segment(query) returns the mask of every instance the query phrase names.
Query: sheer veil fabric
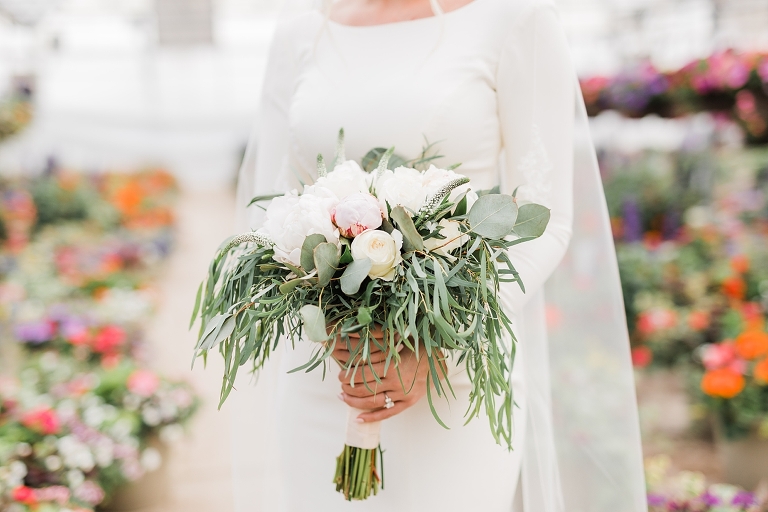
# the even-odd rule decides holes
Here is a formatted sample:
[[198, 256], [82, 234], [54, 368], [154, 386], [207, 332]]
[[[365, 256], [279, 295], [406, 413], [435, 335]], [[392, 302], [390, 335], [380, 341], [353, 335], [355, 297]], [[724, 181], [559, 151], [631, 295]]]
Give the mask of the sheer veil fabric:
[[[518, 174], [529, 179], [521, 183], [500, 183], [507, 194], [520, 184], [523, 195], [546, 194], [546, 184], [535, 179], [553, 163], [564, 162], [573, 166], [573, 219], [568, 248], [555, 269], [536, 293], [524, 296], [514, 289], [502, 290], [502, 298], [523, 321], [514, 326], [519, 339], [530, 341], [515, 362], [523, 365], [527, 408], [524, 443], [515, 449], [522, 450], [522, 509], [514, 512], [639, 512], [647, 510], [635, 390], [619, 275], [605, 199], [583, 99], [575, 75], [573, 79], [573, 146], [560, 149], [541, 145], [536, 127], [547, 126], [549, 84], [531, 81], [548, 52], [535, 22], [522, 27], [517, 37], [516, 60], [530, 72], [520, 73], [520, 82], [509, 86], [530, 98], [530, 130], [513, 143], [528, 145], [527, 157], [518, 164]], [[280, 460], [277, 453], [275, 413], [279, 361], [274, 361], [258, 375], [258, 386], [253, 385], [254, 378], [243, 374], [228, 402], [233, 417], [232, 442], [236, 511], [241, 512], [271, 512], [280, 510]], [[260, 126], [258, 121], [240, 172], [238, 188], [238, 231], [259, 226], [262, 212], [245, 206], [252, 195], [281, 189], [275, 170], [256, 168], [259, 133], [265, 130], [287, 130], [287, 126]], [[302, 0], [289, 0], [282, 16], [283, 22], [308, 10], [329, 7]], [[272, 66], [289, 67], [295, 64], [272, 48]], [[443, 16], [438, 4], [432, 0], [436, 16]], [[301, 479], [301, 468], [296, 468], [296, 477]], [[545, 4], [549, 0], [529, 0]]]

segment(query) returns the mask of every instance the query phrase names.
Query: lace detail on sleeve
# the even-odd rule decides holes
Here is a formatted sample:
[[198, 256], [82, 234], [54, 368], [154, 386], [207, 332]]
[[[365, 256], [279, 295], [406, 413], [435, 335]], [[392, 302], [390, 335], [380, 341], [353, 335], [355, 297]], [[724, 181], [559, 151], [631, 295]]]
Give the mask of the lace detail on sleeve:
[[552, 165], [541, 137], [539, 126], [533, 124], [530, 150], [518, 162], [517, 171], [522, 178], [522, 183], [517, 192], [517, 199], [519, 204], [536, 203], [551, 207], [550, 197], [552, 188], [551, 175]]

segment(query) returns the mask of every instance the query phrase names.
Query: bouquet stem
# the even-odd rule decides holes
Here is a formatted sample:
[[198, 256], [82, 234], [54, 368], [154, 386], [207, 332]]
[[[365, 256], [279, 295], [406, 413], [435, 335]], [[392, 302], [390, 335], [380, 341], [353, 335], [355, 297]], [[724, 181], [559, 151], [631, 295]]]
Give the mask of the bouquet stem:
[[336, 471], [334, 479], [337, 491], [344, 494], [345, 499], [350, 500], [364, 500], [378, 493], [380, 486], [383, 490], [383, 462], [380, 438], [381, 422], [357, 423], [357, 417], [364, 411], [353, 408], [349, 408], [348, 415], [345, 445], [343, 451], [337, 458]]
[[356, 500], [363, 500], [378, 493], [379, 487], [383, 488], [383, 468], [382, 451], [380, 447], [368, 449], [345, 445], [341, 454], [337, 457], [336, 472], [334, 480], [337, 491], [343, 493], [345, 498], [349, 501]]

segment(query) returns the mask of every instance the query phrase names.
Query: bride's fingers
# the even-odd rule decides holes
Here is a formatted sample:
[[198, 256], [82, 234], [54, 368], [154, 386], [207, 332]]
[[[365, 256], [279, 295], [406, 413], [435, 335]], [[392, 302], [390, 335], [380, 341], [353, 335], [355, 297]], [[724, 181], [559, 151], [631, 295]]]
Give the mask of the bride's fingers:
[[403, 398], [402, 394], [398, 394], [394, 391], [382, 392], [380, 391], [373, 395], [361, 398], [362, 397], [353, 396], [343, 392], [339, 396], [340, 399], [350, 406], [362, 410], [371, 410], [384, 407], [387, 397], [396, 402]]
[[395, 401], [394, 406], [388, 409], [386, 408], [381, 408], [377, 410], [362, 413], [357, 417], [367, 423], [385, 420], [400, 413], [413, 405], [413, 403], [406, 401]]
[[363, 363], [355, 368], [342, 369], [338, 375], [339, 382], [350, 384], [361, 385], [365, 383], [377, 383], [391, 375], [396, 375], [397, 371], [394, 364], [390, 362], [388, 369], [385, 361], [373, 363]]

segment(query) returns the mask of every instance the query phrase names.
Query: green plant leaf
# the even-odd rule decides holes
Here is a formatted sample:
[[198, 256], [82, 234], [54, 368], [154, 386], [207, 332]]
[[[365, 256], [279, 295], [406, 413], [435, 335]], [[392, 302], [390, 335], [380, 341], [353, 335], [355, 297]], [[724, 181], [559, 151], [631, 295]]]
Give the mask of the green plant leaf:
[[310, 272], [315, 269], [314, 254], [314, 250], [318, 245], [327, 241], [324, 235], [320, 234], [311, 234], [306, 237], [302, 245], [300, 259], [301, 266], [306, 272]]
[[357, 293], [362, 283], [367, 276], [372, 266], [371, 260], [367, 258], [353, 261], [346, 268], [340, 279], [342, 291], [347, 295], [352, 295]]
[[423, 239], [416, 229], [412, 219], [407, 212], [402, 206], [398, 206], [393, 208], [390, 214], [391, 219], [395, 221], [397, 227], [403, 235], [405, 248], [406, 253], [415, 250], [424, 251], [424, 244]]
[[[378, 147], [369, 151], [362, 159], [362, 168], [369, 173], [375, 170], [381, 158], [387, 150], [387, 148]], [[388, 162], [387, 168], [394, 169], [399, 166], [406, 165], [406, 161], [401, 157], [395, 154], [392, 154]]]
[[300, 308], [299, 312], [302, 319], [304, 332], [305, 332], [309, 340], [316, 342], [323, 342], [327, 340], [328, 336], [326, 329], [326, 321], [323, 311], [317, 306], [308, 304]]
[[201, 299], [203, 287], [202, 281], [198, 288], [192, 315], [190, 320], [189, 329], [191, 329], [196, 319], [200, 306]]
[[468, 218], [472, 231], [486, 238], [495, 239], [501, 239], [513, 232], [518, 212], [518, 207], [514, 200], [511, 196], [503, 194], [488, 194], [479, 197], [470, 210], [468, 216]]
[[318, 278], [318, 285], [322, 287], [329, 283], [337, 269], [340, 257], [338, 247], [334, 244], [325, 242], [317, 245], [314, 249], [313, 257]]
[[360, 325], [366, 325], [372, 322], [372, 317], [370, 309], [366, 307], [361, 307], [358, 309], [357, 320]]
[[257, 196], [251, 199], [247, 206], [250, 206], [258, 202], [271, 200], [277, 197], [283, 196], [285, 194], [283, 193], [276, 193], [272, 194]]
[[535, 237], [541, 236], [544, 232], [550, 219], [551, 213], [550, 209], [538, 204], [525, 204], [519, 208], [518, 215], [514, 227], [514, 232], [522, 238]]

